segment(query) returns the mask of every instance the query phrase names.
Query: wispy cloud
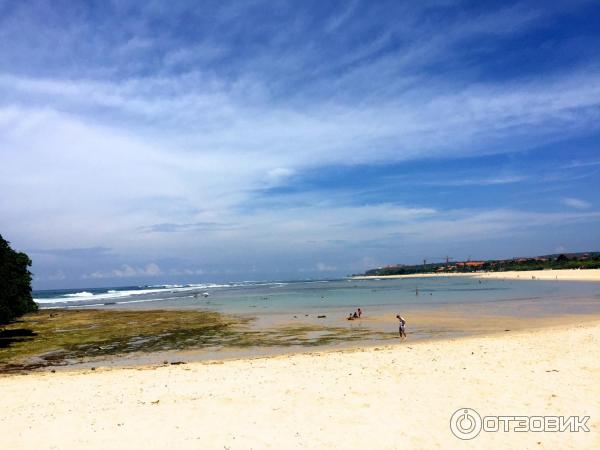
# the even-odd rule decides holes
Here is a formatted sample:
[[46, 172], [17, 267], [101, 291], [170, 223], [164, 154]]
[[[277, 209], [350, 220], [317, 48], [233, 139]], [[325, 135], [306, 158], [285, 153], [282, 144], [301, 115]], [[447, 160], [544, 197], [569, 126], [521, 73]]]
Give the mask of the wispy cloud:
[[492, 176], [488, 178], [470, 179], [469, 178], [463, 179], [450, 179], [425, 182], [424, 184], [439, 186], [488, 186], [510, 184], [522, 182], [530, 179], [527, 176], [513, 175], [511, 176], [500, 176], [496, 177]]
[[579, 209], [587, 209], [591, 208], [592, 205], [588, 202], [584, 200], [576, 198], [563, 198], [561, 201], [563, 204], [572, 208]]
[[154, 263], [150, 263], [143, 267], [135, 267], [128, 265], [124, 265], [119, 268], [107, 271], [96, 271], [92, 273], [83, 275], [83, 278], [95, 279], [118, 278], [128, 278], [151, 277], [155, 277], [163, 274], [163, 273], [159, 266]]
[[30, 250], [31, 253], [41, 255], [39, 254], [70, 258], [91, 257], [89, 258], [108, 257], [115, 256], [111, 249], [104, 247], [91, 247], [89, 248], [74, 248], [52, 249], [34, 249]]
[[598, 159], [593, 159], [589, 160], [576, 160], [569, 162], [562, 167], [565, 169], [569, 169], [586, 167], [590, 167], [599, 166], [600, 164], [600, 160]]
[[231, 230], [239, 227], [238, 225], [213, 222], [198, 222], [194, 223], [164, 223], [156, 224], [141, 228], [141, 232], [152, 233], [160, 233], [183, 232], [217, 231], [220, 230]]

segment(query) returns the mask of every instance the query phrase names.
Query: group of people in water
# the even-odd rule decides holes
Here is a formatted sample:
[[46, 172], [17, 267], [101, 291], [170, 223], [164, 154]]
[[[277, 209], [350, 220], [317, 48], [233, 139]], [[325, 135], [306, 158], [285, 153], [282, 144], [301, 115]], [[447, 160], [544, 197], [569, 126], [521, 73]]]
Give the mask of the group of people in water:
[[347, 319], [347, 320], [351, 320], [360, 319], [362, 315], [362, 311], [361, 308], [358, 308], [354, 313], [350, 313]]
[[[407, 338], [405, 329], [406, 321], [400, 314], [396, 314], [396, 319], [398, 319], [399, 323], [399, 334], [400, 338]], [[353, 320], [360, 319], [362, 315], [363, 312], [360, 307], [354, 312], [349, 314], [349, 315], [346, 320]]]

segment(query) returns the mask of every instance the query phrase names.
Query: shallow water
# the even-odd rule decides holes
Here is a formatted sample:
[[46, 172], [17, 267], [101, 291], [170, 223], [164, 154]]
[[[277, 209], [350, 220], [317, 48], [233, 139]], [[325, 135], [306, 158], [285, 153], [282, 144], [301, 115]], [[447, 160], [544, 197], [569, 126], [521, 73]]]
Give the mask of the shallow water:
[[525, 306], [536, 314], [576, 314], [595, 313], [600, 311], [600, 283], [528, 280], [483, 280], [467, 277], [432, 277], [415, 279], [335, 280], [280, 282], [247, 282], [224, 284], [204, 284], [177, 286], [172, 285], [34, 292], [34, 297], [42, 308], [65, 307], [82, 307], [132, 309], [209, 309], [230, 314], [250, 314], [258, 316], [276, 314], [313, 314], [345, 311], [349, 313], [360, 307], [365, 311], [402, 309], [411, 307], [439, 309], [449, 305], [490, 305], [483, 308], [492, 311], [502, 302], [508, 301], [514, 307]]

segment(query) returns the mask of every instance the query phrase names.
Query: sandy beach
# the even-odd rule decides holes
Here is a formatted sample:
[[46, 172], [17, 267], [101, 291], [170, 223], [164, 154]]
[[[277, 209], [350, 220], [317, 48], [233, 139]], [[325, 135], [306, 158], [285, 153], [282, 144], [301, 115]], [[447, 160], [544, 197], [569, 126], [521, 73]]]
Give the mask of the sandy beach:
[[465, 273], [434, 273], [401, 275], [375, 276], [362, 276], [352, 277], [357, 279], [415, 278], [444, 277], [468, 277], [496, 279], [519, 280], [517, 279], [529, 280], [534, 279], [538, 280], [567, 281], [600, 281], [600, 269], [589, 269], [583, 270], [569, 269], [567, 270], [550, 270], [528, 271], [485, 272]]
[[[142, 448], [146, 449], [183, 448], [449, 448], [597, 448], [600, 444], [600, 320], [526, 331], [497, 333], [493, 335], [414, 343], [408, 340], [398, 345], [357, 350], [310, 353], [264, 358], [120, 369], [107, 369], [1, 376], [0, 444], [1, 448], [73, 448]], [[457, 409], [468, 407], [482, 415], [589, 416], [589, 432], [568, 433], [548, 432], [483, 432], [472, 441], [461, 441], [450, 432], [450, 417]]]

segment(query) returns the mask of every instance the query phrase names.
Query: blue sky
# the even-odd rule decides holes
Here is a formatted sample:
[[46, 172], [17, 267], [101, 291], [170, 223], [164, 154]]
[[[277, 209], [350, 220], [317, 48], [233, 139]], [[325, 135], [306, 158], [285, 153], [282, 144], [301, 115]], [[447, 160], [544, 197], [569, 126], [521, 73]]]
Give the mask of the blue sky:
[[359, 272], [383, 264], [441, 258], [496, 258], [600, 249], [600, 10], [592, 1], [520, 2], [383, 1], [309, 2], [275, 1], [217, 2], [175, 1], [119, 2], [0, 1], [0, 233], [16, 247], [31, 254], [36, 288], [121, 285], [230, 280], [330, 277]]

